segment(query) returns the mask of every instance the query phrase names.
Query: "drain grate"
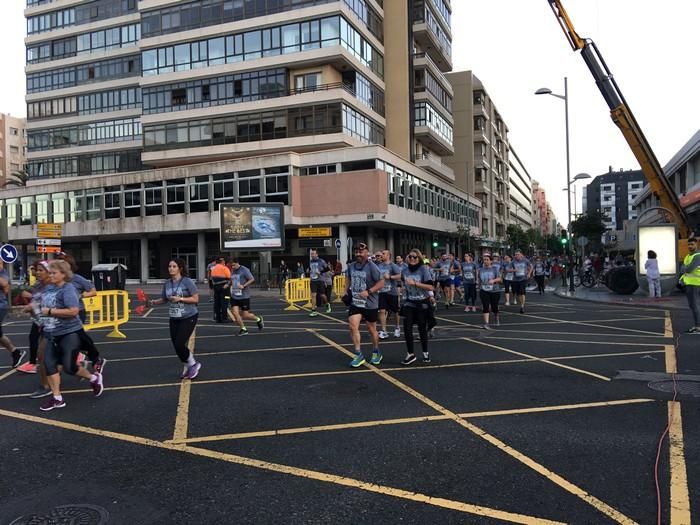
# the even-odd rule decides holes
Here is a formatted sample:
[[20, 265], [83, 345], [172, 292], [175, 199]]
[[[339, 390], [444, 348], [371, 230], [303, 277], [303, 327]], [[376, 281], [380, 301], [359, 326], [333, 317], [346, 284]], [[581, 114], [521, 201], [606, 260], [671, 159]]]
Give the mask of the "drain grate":
[[107, 524], [109, 520], [109, 513], [103, 508], [98, 506], [85, 504], [74, 504], [56, 507], [45, 514], [32, 514], [20, 517], [12, 521], [10, 525], [100, 525]]
[[[676, 380], [676, 390], [679, 394], [688, 395], [695, 397], [700, 397], [700, 381], [694, 380]], [[660, 380], [658, 381], [652, 381], [648, 383], [649, 388], [657, 391], [670, 393], [674, 393], [674, 382], [671, 380]]]

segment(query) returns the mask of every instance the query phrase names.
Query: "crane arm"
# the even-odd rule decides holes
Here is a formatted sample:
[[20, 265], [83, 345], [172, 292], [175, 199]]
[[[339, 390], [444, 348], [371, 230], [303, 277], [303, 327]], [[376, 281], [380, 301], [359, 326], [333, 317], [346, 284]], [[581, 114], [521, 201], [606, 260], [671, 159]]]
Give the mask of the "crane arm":
[[691, 233], [687, 217], [678, 197], [630, 109], [603, 58], [592, 40], [580, 38], [560, 0], [547, 0], [573, 50], [580, 51], [598, 87], [610, 110], [612, 119], [620, 130], [640, 165], [651, 190], [658, 198], [661, 206], [670, 211], [682, 237], [687, 238]]

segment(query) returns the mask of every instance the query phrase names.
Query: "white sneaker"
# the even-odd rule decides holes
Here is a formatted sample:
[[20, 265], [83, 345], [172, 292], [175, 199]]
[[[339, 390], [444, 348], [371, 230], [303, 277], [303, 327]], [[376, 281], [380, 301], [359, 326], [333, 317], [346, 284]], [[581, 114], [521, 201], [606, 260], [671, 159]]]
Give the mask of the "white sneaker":
[[379, 331], [378, 336], [380, 339], [384, 339], [388, 338], [388, 334], [384, 331]]
[[401, 332], [399, 328], [396, 328], [394, 331], [394, 337], [397, 338], [401, 337]]
[[506, 301], [505, 304], [505, 306], [510, 306], [510, 302]]

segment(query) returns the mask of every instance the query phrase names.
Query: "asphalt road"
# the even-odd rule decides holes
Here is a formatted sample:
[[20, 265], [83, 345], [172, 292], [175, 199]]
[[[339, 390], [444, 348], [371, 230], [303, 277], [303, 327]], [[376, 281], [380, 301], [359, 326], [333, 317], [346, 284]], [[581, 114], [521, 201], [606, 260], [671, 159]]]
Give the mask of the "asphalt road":
[[[123, 330], [127, 340], [108, 339], [105, 332], [91, 332], [108, 362], [105, 372], [106, 391], [98, 400], [75, 378], [63, 377], [67, 407], [44, 414], [26, 394], [35, 389], [36, 378], [0, 368], [0, 524], [20, 523], [61, 512], [84, 512], [86, 523], [135, 524], [350, 524], [379, 523], [434, 524], [495, 523], [656, 523], [657, 510], [654, 467], [658, 442], [672, 414], [671, 437], [662, 444], [659, 468], [662, 523], [683, 524], [700, 521], [700, 393], [695, 382], [682, 382], [676, 403], [669, 403], [674, 393], [650, 389], [648, 376], [620, 380], [619, 371], [700, 376], [700, 337], [672, 335], [688, 328], [687, 312], [599, 305], [546, 296], [530, 297], [526, 315], [506, 307], [501, 326], [488, 333], [478, 327], [481, 315], [440, 307], [437, 335], [430, 342], [432, 364], [401, 367], [405, 343], [393, 337], [381, 343], [385, 358], [380, 367], [349, 368], [349, 338], [343, 308], [334, 304], [334, 313], [310, 319], [305, 311], [287, 312], [278, 297], [253, 297], [253, 310], [264, 315], [266, 326], [262, 333], [252, 323], [249, 336], [237, 337], [233, 325], [212, 323], [210, 302], [202, 305], [194, 346], [204, 368], [195, 381], [179, 381], [181, 368], [169, 341], [166, 309], [156, 309], [144, 317], [134, 317]], [[28, 323], [14, 321], [3, 329], [18, 345], [27, 344]]]

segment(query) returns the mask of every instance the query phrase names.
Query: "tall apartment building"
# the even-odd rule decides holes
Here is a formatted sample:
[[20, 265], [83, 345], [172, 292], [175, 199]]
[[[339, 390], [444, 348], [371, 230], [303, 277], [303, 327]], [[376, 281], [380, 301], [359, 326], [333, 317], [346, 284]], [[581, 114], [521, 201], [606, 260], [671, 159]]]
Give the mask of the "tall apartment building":
[[20, 172], [25, 169], [26, 159], [26, 132], [25, 130], [26, 120], [23, 118], [12, 117], [11, 115], [0, 113], [0, 187], [4, 186], [7, 178], [16, 172]]
[[607, 229], [613, 231], [623, 230], [624, 221], [637, 218], [637, 212], [633, 205], [633, 201], [641, 191], [645, 182], [645, 178], [641, 170], [615, 171], [610, 166], [608, 173], [596, 176], [585, 188], [584, 210], [601, 213], [603, 217], [603, 221]]
[[510, 213], [511, 203], [508, 128], [480, 80], [470, 71], [450, 73], [446, 75], [452, 86], [454, 94], [455, 147], [453, 156], [445, 161], [454, 171], [456, 185], [481, 200], [482, 215], [481, 220], [481, 236], [488, 247], [504, 240], [506, 228], [510, 221]]
[[[321, 248], [339, 238], [344, 252], [347, 237], [367, 239], [371, 247], [385, 247], [402, 252], [413, 246], [429, 249], [434, 232], [456, 232], [458, 225], [479, 228], [479, 202], [456, 184], [455, 175], [442, 161], [453, 152], [452, 90], [444, 75], [451, 69], [451, 6], [449, 0], [384, 1], [380, 0], [180, 0], [27, 0], [27, 91], [30, 194], [7, 194], [4, 204], [13, 239], [32, 240], [34, 224], [44, 221], [64, 223], [64, 244], [84, 262], [126, 262], [130, 277], [143, 280], [162, 276], [169, 257], [185, 256], [198, 279], [204, 276], [205, 259], [218, 252], [218, 205], [225, 202], [282, 202], [285, 206], [287, 244], [281, 257], [288, 261], [307, 254], [308, 243], [298, 238], [296, 226], [323, 225], [332, 227], [332, 237], [319, 240]], [[263, 266], [277, 263], [265, 255]], [[257, 253], [238, 254], [256, 260]]]
[[538, 181], [532, 180], [532, 187], [533, 215], [533, 226], [541, 235], [545, 236], [554, 234], [558, 234], [558, 222], [550, 203], [548, 202], [545, 191], [540, 185]]
[[533, 200], [532, 179], [528, 172], [512, 145], [511, 144], [509, 159], [510, 173], [509, 171], [510, 189], [509, 195], [510, 199], [510, 218], [509, 223], [520, 226], [524, 231], [534, 227], [533, 216], [534, 205]]

